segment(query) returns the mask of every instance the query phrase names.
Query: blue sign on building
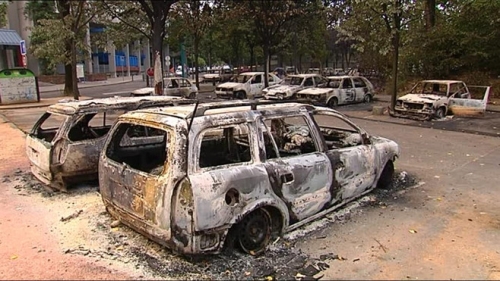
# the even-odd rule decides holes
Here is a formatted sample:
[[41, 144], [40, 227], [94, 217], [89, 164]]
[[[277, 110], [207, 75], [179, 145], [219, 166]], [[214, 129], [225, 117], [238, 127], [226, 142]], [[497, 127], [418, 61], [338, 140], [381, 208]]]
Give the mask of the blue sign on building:
[[20, 49], [21, 55], [26, 55], [26, 47], [25, 40], [21, 40], [20, 43]]

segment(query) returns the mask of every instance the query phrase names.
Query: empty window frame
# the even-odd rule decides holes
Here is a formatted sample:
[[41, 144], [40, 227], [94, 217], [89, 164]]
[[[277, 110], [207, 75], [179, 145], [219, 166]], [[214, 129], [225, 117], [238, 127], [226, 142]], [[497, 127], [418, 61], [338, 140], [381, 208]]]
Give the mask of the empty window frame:
[[202, 168], [214, 167], [239, 163], [252, 162], [252, 151], [248, 134], [248, 124], [239, 124], [221, 128], [214, 128], [206, 129], [200, 136], [201, 139], [199, 159], [199, 167]]
[[111, 137], [109, 144], [106, 150], [106, 156], [110, 159], [127, 165], [133, 169], [154, 175], [160, 175], [164, 169], [166, 164], [168, 155], [167, 150], [169, 142], [169, 134], [165, 130], [138, 124], [120, 123]]

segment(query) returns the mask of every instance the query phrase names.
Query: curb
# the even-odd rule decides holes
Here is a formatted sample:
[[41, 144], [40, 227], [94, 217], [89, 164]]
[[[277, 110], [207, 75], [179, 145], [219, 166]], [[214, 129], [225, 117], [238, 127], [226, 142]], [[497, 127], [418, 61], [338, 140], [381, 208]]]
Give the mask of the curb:
[[[59, 100], [62, 100], [66, 97], [59, 97], [55, 98], [48, 98], [50, 99], [54, 99], [52, 103], [51, 100], [43, 99], [39, 102], [35, 103], [16, 104], [8, 105], [0, 105], [0, 111], [5, 110], [14, 110], [19, 109], [34, 108], [47, 107], [53, 104], [58, 103]], [[82, 96], [79, 98], [80, 101], [93, 99], [92, 97]]]
[[[133, 82], [137, 82], [135, 81], [129, 80], [127, 81], [122, 81], [110, 83], [96, 84], [84, 84], [84, 86], [82, 85], [84, 87], [79, 87], [79, 89], [91, 88], [101, 86], [105, 86], [123, 84]], [[43, 87], [40, 87], [40, 93], [46, 93], [59, 92], [64, 90], [64, 86], [63, 85], [61, 89], [49, 90], [44, 90]], [[48, 87], [53, 87], [51, 86], [45, 86]]]
[[344, 113], [348, 118], [352, 119], [363, 120], [373, 122], [379, 122], [389, 124], [399, 125], [406, 126], [415, 127], [434, 130], [438, 130], [451, 132], [462, 133], [477, 135], [480, 135], [492, 137], [500, 137], [499, 135], [491, 133], [485, 132], [481, 132], [469, 130], [449, 130], [438, 128], [426, 127], [422, 126], [418, 126], [414, 124], [405, 123], [401, 123], [393, 121], [385, 120], [376, 120], [368, 118], [349, 115]]

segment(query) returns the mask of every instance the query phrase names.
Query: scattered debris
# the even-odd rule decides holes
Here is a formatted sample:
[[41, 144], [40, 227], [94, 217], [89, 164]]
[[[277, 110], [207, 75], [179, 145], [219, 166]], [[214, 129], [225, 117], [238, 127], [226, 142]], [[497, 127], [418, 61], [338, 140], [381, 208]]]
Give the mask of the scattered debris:
[[115, 228], [119, 226], [120, 226], [121, 223], [120, 220], [114, 220], [110, 225], [111, 228]]
[[416, 234], [418, 232], [416, 230], [412, 229], [410, 229], [409, 232], [413, 234]]
[[65, 217], [61, 217], [60, 221], [64, 222], [76, 218], [82, 213], [83, 213], [83, 210], [79, 210], [70, 215]]
[[387, 253], [387, 248], [379, 241], [375, 238], [373, 239], [378, 243], [380, 248], [385, 252], [383, 253]]
[[354, 259], [353, 262], [356, 262], [361, 260], [358, 258]]

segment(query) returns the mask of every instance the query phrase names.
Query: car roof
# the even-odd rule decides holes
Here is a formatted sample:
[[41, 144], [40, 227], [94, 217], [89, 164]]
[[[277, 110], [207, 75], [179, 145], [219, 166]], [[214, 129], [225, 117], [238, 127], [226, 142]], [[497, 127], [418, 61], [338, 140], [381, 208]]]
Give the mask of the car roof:
[[321, 77], [319, 76], [321, 75], [312, 73], [308, 73], [306, 74], [297, 74], [287, 76], [289, 77], [302, 77], [300, 78], [308, 77], [312, 77], [317, 76]]
[[251, 75], [264, 74], [264, 72], [243, 72], [238, 75]]
[[[302, 109], [307, 109], [311, 110], [316, 108], [315, 106], [308, 104], [292, 102], [269, 102], [265, 101], [256, 103], [251, 101], [226, 101], [222, 102], [214, 102], [200, 103], [196, 109], [196, 113], [195, 117], [211, 115], [225, 115], [229, 113], [257, 111], [274, 111], [282, 113], [291, 113], [295, 112], [299, 113]], [[159, 115], [176, 117], [182, 119], [188, 119], [192, 117], [195, 110], [196, 104], [186, 104], [173, 107], [157, 107], [138, 110], [129, 112], [123, 115], [123, 117], [130, 117], [139, 116], [143, 118], [144, 114]], [[250, 105], [255, 104], [259, 105], [255, 109]], [[334, 110], [328, 109], [340, 115], [343, 115]], [[227, 116], [227, 118], [232, 118], [231, 116]]]
[[336, 79], [351, 78], [364, 78], [366, 77], [359, 76], [343, 75], [339, 76], [329, 76], [325, 78], [330, 79]]
[[463, 81], [455, 80], [423, 80], [419, 82], [425, 83], [442, 84], [448, 84], [459, 83], [463, 83]]
[[172, 104], [181, 102], [185, 103], [189, 102], [192, 103], [195, 101], [185, 99], [180, 97], [166, 96], [149, 96], [145, 97], [120, 97], [102, 98], [87, 100], [61, 100], [57, 103], [49, 106], [47, 111], [65, 114], [73, 114], [83, 112], [96, 112], [112, 109], [133, 109], [138, 108], [141, 106], [158, 106]]

